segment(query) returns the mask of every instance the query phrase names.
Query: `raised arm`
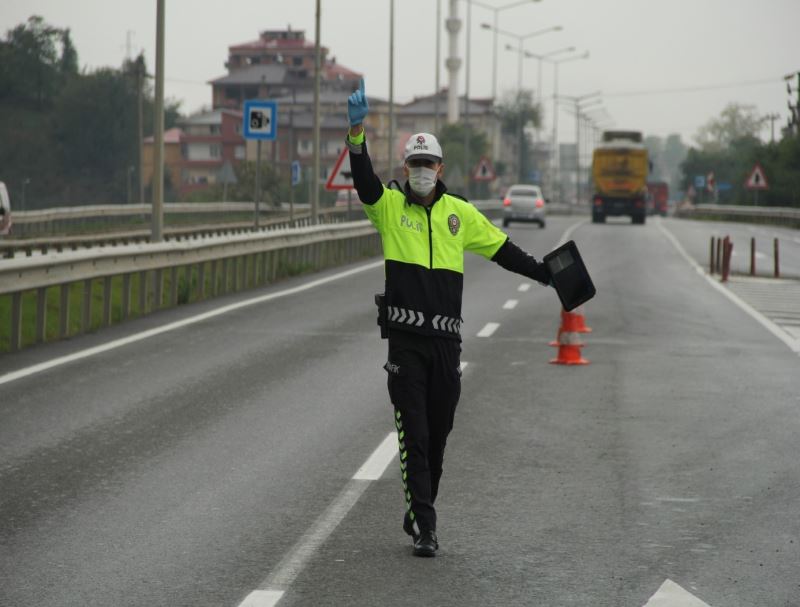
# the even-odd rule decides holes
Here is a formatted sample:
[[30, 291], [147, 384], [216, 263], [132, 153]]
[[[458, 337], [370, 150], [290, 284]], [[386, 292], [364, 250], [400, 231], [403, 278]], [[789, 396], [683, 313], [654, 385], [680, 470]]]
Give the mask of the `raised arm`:
[[375, 204], [383, 194], [383, 185], [373, 169], [367, 150], [363, 121], [368, 113], [369, 107], [365, 92], [364, 78], [362, 78], [358, 89], [351, 94], [348, 99], [348, 116], [350, 127], [346, 140], [350, 153], [350, 160], [354, 184], [360, 200], [366, 204]]

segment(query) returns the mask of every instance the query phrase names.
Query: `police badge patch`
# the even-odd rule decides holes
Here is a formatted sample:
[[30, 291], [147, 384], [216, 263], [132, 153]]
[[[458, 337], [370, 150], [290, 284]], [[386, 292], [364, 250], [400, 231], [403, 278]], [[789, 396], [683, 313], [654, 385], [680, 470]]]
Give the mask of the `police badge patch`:
[[456, 214], [451, 214], [448, 218], [448, 223], [449, 229], [452, 235], [457, 235], [460, 227], [460, 221]]

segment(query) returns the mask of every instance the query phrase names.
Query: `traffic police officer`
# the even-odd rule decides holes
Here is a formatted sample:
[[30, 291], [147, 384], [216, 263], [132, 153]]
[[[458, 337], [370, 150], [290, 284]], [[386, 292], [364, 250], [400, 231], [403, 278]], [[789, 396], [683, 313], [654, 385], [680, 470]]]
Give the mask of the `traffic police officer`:
[[388, 334], [388, 388], [398, 433], [401, 469], [407, 508], [402, 527], [413, 539], [415, 556], [434, 556], [438, 546], [434, 503], [437, 497], [447, 436], [452, 428], [456, 406], [460, 395], [460, 337], [464, 251], [474, 252], [506, 268], [547, 285], [551, 281], [547, 267], [519, 248], [470, 203], [449, 193], [441, 179], [444, 167], [441, 148], [434, 135], [423, 133], [412, 135], [405, 148], [403, 173], [407, 179], [401, 190], [385, 187], [372, 169], [362, 123], [369, 110], [362, 78], [359, 88], [348, 99], [349, 130], [347, 138], [354, 184], [366, 214], [381, 235], [385, 260], [384, 320]]

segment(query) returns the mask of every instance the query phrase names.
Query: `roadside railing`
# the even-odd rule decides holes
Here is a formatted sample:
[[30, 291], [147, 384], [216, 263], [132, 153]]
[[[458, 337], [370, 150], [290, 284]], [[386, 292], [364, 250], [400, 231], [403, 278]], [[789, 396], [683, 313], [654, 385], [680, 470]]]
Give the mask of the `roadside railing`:
[[[19, 238], [25, 238], [69, 232], [82, 231], [105, 231], [127, 229], [150, 225], [152, 208], [151, 204], [118, 204], [114, 205], [92, 205], [60, 207], [36, 210], [21, 211], [14, 209], [13, 214], [14, 223], [13, 234]], [[163, 205], [165, 222], [178, 224], [193, 223], [209, 223], [218, 224], [228, 221], [242, 221], [254, 218], [255, 204], [227, 202], [225, 203], [167, 203]], [[280, 207], [263, 204], [259, 208], [260, 219], [265, 221], [288, 213]], [[309, 205], [296, 205], [299, 214], [307, 213]]]
[[699, 205], [688, 208], [677, 208], [674, 217], [687, 219], [723, 221], [731, 221], [777, 225], [784, 227], [800, 228], [800, 209], [781, 207], [764, 207], [729, 205]]
[[[132, 229], [119, 229], [119, 220], [117, 215], [116, 227], [109, 225], [106, 231], [71, 235], [58, 235], [54, 233], [58, 224], [63, 229], [66, 221], [78, 221], [82, 217], [90, 217], [96, 221], [97, 215], [82, 215], [84, 209], [78, 208], [75, 216], [68, 219], [69, 213], [68, 209], [59, 210], [61, 217], [53, 222], [50, 228], [53, 232], [47, 232], [40, 223], [35, 232], [49, 235], [30, 238], [18, 238], [19, 231], [15, 222], [15, 231], [13, 237], [0, 238], [0, 258], [13, 258], [19, 255], [45, 254], [51, 251], [75, 250], [99, 246], [115, 246], [150, 241], [151, 229], [147, 228]], [[247, 221], [230, 221], [230, 213], [224, 213], [215, 220], [213, 215], [206, 219], [215, 223], [195, 223], [191, 225], [176, 227], [167, 227], [163, 229], [164, 240], [168, 241], [245, 233], [254, 231], [254, 223], [252, 218]], [[261, 220], [259, 229], [271, 231], [311, 225], [311, 216], [307, 210], [293, 216], [281, 215]], [[354, 205], [349, 217], [346, 208], [331, 208], [320, 211], [317, 222], [326, 224], [343, 222], [355, 218], [364, 218], [361, 209]], [[30, 217], [25, 217], [29, 225], [34, 225]], [[50, 221], [45, 214], [43, 222]]]
[[354, 222], [231, 235], [223, 238], [173, 241], [155, 244], [132, 244], [19, 258], [0, 261], [0, 339], [0, 350], [16, 351], [27, 345], [60, 339], [87, 332], [164, 308], [269, 284], [286, 277], [375, 256], [381, 252], [380, 237], [368, 221]]

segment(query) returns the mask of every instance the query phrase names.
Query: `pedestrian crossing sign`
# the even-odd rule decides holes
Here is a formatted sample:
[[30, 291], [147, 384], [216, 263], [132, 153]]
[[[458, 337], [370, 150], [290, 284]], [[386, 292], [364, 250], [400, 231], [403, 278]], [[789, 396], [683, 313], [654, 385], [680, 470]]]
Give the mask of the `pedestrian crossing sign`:
[[472, 173], [473, 180], [478, 181], [492, 181], [497, 178], [495, 171], [489, 159], [484, 156], [479, 160]]
[[748, 189], [757, 190], [766, 190], [769, 188], [768, 183], [763, 170], [759, 163], [756, 163], [745, 183], [745, 187]]

